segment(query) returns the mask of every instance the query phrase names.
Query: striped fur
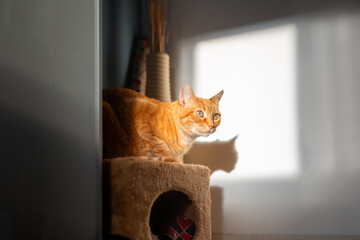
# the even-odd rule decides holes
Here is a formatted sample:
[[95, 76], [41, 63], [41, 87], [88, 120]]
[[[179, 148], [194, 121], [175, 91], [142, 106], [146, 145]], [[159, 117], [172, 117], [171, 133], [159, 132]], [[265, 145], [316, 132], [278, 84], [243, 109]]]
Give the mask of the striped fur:
[[[207, 136], [214, 132], [219, 125], [221, 120], [221, 116], [219, 110], [219, 102], [223, 93], [223, 90], [210, 99], [199, 98], [195, 96], [189, 84], [184, 84], [179, 94], [179, 100], [171, 103], [164, 103], [157, 100], [146, 97], [134, 91], [127, 89], [107, 89], [103, 91], [103, 158], [133, 156], [139, 156], [150, 157], [155, 160], [174, 162], [182, 162], [182, 156], [188, 150], [195, 139], [199, 136]], [[202, 114], [197, 111], [202, 111], [203, 117], [198, 117]], [[218, 114], [217, 115], [214, 120], [214, 114]]]

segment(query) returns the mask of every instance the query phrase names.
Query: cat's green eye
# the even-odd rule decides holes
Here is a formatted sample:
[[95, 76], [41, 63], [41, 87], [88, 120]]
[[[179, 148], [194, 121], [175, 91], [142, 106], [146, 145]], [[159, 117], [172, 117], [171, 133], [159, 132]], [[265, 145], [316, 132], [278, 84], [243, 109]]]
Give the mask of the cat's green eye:
[[198, 109], [195, 113], [197, 117], [202, 118], [204, 117], [204, 115], [203, 111], [199, 110]]
[[215, 113], [213, 116], [214, 121], [215, 120], [219, 120], [220, 116], [218, 113]]

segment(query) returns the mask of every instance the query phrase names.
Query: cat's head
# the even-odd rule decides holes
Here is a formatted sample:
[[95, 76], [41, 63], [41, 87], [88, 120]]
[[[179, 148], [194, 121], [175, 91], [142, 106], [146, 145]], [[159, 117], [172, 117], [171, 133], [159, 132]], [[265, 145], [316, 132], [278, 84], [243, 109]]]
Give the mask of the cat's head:
[[209, 99], [205, 99], [196, 97], [191, 87], [187, 82], [182, 87], [179, 94], [180, 113], [179, 115], [183, 130], [188, 134], [195, 136], [208, 136], [215, 132], [221, 121], [221, 114], [219, 110], [219, 102], [223, 94], [223, 91], [221, 91], [217, 94]]

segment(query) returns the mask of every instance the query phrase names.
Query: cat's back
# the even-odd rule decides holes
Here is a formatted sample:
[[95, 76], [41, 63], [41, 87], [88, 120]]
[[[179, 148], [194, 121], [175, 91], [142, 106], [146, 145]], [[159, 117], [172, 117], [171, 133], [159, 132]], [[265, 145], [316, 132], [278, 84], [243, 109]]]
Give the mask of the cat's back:
[[116, 88], [113, 88], [109, 89], [104, 89], [103, 92], [103, 100], [110, 103], [119, 103], [127, 101], [133, 101], [139, 99], [140, 99], [144, 96], [137, 92], [129, 89]]
[[160, 101], [147, 97], [135, 91], [130, 89], [113, 88], [111, 89], [103, 89], [103, 100], [110, 104], [116, 112], [122, 111], [120, 112], [130, 112], [134, 113], [140, 111], [154, 109], [158, 107], [158, 106], [162, 104]]

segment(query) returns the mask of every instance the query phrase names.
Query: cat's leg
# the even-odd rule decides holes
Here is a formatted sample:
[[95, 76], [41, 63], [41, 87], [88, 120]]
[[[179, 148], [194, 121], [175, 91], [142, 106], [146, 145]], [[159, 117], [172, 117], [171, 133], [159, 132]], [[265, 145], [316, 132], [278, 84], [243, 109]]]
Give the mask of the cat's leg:
[[170, 162], [178, 163], [182, 163], [184, 162], [179, 159], [180, 158], [169, 157], [159, 157], [159, 161]]
[[151, 152], [154, 156], [161, 157], [172, 157], [173, 155], [168, 146], [165, 142], [158, 137], [156, 136], [150, 136], [149, 138], [148, 136], [147, 142], [149, 142], [151, 147]]
[[151, 152], [153, 156], [157, 157], [159, 161], [167, 162], [171, 162], [182, 163], [182, 161], [177, 158], [174, 157], [171, 151], [166, 143], [159, 138], [155, 136], [151, 136], [149, 139], [149, 140], [152, 144], [151, 145]]
[[166, 162], [170, 162], [183, 163], [182, 159], [181, 159], [174, 157], [167, 144], [158, 137], [151, 134], [147, 134], [144, 140], [144, 146], [147, 150], [147, 154], [145, 155], [148, 155], [150, 160], [154, 160]]
[[166, 162], [170, 162], [183, 163], [180, 159], [176, 158], [166, 142], [154, 133], [153, 131], [154, 130], [149, 128], [149, 125], [145, 124], [141, 124], [140, 120], [136, 126], [139, 135], [142, 139], [144, 150], [145, 155], [153, 157], [154, 158], [150, 160], [156, 160]]

